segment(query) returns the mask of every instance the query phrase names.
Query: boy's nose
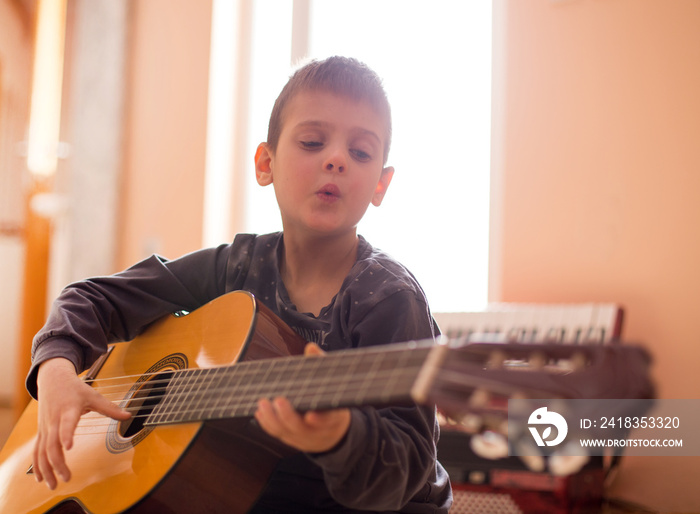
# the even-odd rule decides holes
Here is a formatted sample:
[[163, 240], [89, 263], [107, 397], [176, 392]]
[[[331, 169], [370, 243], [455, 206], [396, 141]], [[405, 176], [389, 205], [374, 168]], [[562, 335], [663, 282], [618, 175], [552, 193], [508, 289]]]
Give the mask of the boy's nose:
[[326, 171], [332, 172], [336, 172], [341, 173], [345, 171], [347, 167], [346, 156], [342, 149], [334, 147], [326, 154], [324, 164], [323, 166]]
[[343, 165], [338, 165], [338, 166], [331, 162], [326, 163], [326, 170], [331, 171], [337, 170], [338, 172], [342, 173], [345, 169]]

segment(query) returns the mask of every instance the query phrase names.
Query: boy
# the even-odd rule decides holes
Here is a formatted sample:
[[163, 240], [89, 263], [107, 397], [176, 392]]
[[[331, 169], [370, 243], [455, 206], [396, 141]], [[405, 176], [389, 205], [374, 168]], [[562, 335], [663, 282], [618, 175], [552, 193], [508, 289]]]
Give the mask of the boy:
[[[54, 489], [58, 478], [70, 480], [63, 453], [71, 448], [76, 425], [81, 413], [92, 410], [120, 420], [130, 417], [77, 378], [76, 372], [87, 368], [111, 341], [130, 340], [154, 320], [177, 310], [191, 311], [226, 292], [241, 289], [250, 291], [296, 331], [325, 351], [435, 337], [437, 331], [422, 290], [408, 270], [357, 235], [356, 227], [370, 203], [379, 207], [390, 183], [394, 169], [385, 166], [391, 138], [390, 107], [378, 77], [364, 65], [352, 59], [336, 57], [308, 64], [295, 73], [278, 97], [271, 116], [267, 142], [259, 145], [255, 157], [256, 179], [261, 186], [273, 185], [282, 218], [283, 233], [263, 235], [238, 235], [232, 244], [196, 252], [170, 262], [154, 256], [122, 273], [78, 282], [67, 288], [56, 301], [45, 327], [34, 340], [33, 365], [27, 380], [28, 389], [39, 401], [39, 431], [34, 456], [36, 478]], [[347, 409], [297, 414], [285, 398], [261, 399], [255, 417], [262, 429], [301, 453], [281, 461], [253, 512], [380, 512], [446, 513], [452, 500], [448, 478], [436, 458], [437, 425], [433, 408]], [[309, 353], [320, 352], [311, 345]]]

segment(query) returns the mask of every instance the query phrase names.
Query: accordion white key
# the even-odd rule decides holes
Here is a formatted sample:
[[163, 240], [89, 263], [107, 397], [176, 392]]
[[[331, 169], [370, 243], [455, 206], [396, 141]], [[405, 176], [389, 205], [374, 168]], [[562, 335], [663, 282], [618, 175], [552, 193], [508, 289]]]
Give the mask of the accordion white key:
[[611, 303], [561, 304], [492, 303], [484, 311], [464, 312], [447, 312], [435, 313], [434, 316], [443, 334], [455, 338], [464, 337], [470, 340], [498, 340], [527, 343], [556, 342], [571, 344], [606, 344], [619, 340], [621, 335], [624, 309], [619, 305]]

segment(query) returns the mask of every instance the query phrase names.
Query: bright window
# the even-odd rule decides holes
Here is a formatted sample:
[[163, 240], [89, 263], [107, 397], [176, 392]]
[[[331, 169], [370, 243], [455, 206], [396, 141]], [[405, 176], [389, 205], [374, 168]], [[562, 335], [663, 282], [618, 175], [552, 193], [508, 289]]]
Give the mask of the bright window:
[[[392, 107], [394, 134], [388, 163], [397, 170], [382, 207], [370, 207], [358, 230], [375, 246], [393, 255], [413, 272], [426, 291], [433, 311], [481, 309], [487, 302], [488, 262], [491, 88], [491, 3], [485, 2], [382, 0], [310, 1], [308, 21], [308, 56], [320, 58], [335, 54], [355, 57], [369, 64], [383, 79]], [[262, 233], [282, 228], [271, 188], [260, 188], [255, 181], [251, 160], [258, 143], [266, 139], [267, 123], [274, 100], [291, 72], [292, 1], [277, 1], [272, 16], [269, 2], [253, 2], [248, 142], [250, 166], [246, 170], [246, 231]]]

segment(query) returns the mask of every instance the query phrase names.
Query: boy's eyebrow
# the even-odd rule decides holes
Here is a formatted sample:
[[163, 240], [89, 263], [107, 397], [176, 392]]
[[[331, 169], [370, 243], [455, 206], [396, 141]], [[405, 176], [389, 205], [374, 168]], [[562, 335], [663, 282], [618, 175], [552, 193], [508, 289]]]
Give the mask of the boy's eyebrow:
[[[296, 128], [317, 128], [329, 128], [333, 125], [330, 123], [318, 120], [308, 120], [300, 122], [296, 125]], [[352, 130], [357, 131], [363, 134], [363, 135], [367, 135], [376, 139], [378, 143], [382, 144], [382, 140], [374, 131], [361, 127], [353, 127]]]

